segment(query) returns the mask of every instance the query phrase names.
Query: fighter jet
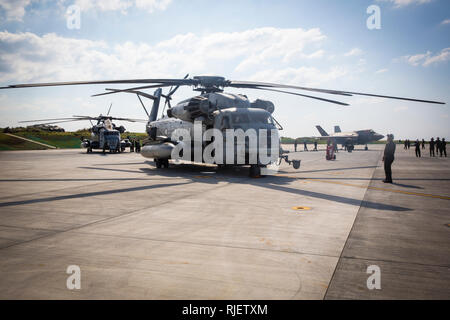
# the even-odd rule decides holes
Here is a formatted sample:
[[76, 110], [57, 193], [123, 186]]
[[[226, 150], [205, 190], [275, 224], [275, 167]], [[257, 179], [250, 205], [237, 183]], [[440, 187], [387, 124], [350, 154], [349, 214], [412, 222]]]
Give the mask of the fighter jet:
[[343, 148], [346, 147], [352, 151], [354, 145], [365, 145], [365, 150], [369, 150], [367, 144], [373, 142], [380, 140], [384, 137], [382, 134], [376, 133], [373, 129], [362, 130], [347, 132], [342, 132], [339, 126], [334, 126], [334, 133], [329, 135], [319, 124], [316, 127], [321, 135], [321, 138], [328, 138], [335, 141], [337, 144], [341, 144]]

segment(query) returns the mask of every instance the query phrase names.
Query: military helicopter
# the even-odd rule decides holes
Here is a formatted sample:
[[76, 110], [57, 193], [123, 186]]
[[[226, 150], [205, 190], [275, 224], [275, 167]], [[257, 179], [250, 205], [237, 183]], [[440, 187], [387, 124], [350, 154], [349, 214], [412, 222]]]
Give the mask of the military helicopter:
[[[109, 108], [106, 116], [101, 114], [97, 117], [85, 116], [74, 116], [70, 118], [62, 118], [46, 119], [22, 121], [19, 123], [39, 122], [40, 125], [45, 125], [69, 122], [78, 121], [84, 121], [89, 120], [92, 126], [89, 130], [92, 134], [90, 139], [81, 138], [81, 147], [87, 149], [87, 153], [92, 153], [93, 149], [100, 149], [105, 154], [107, 149], [111, 153], [120, 153], [125, 151], [127, 147], [131, 147], [131, 142], [127, 139], [122, 140], [120, 135], [124, 133], [126, 129], [122, 126], [117, 126], [111, 121], [116, 120], [132, 122], [147, 122], [147, 120], [139, 119], [120, 118], [109, 116], [111, 109], [112, 103]], [[97, 121], [96, 125], [91, 121]]]
[[[224, 89], [228, 87], [233, 88], [262, 90], [298, 96], [344, 106], [350, 105], [340, 101], [289, 91], [285, 89], [299, 90], [345, 97], [356, 95], [438, 104], [446, 104], [442, 102], [358, 92], [313, 88], [290, 85], [261, 82], [228, 80], [219, 76], [197, 76], [190, 78], [186, 77], [182, 79], [139, 79], [66, 82], [27, 84], [11, 85], [0, 89], [97, 84], [141, 84], [140, 86], [123, 89], [105, 89], [109, 92], [94, 95], [98, 96], [123, 92], [136, 94], [141, 102], [140, 96], [153, 100], [153, 105], [148, 117], [147, 127], [148, 139], [141, 152], [144, 157], [153, 158], [157, 167], [168, 167], [174, 149], [184, 141], [171, 139], [173, 133], [180, 129], [187, 129], [193, 134], [196, 121], [201, 121], [203, 130], [214, 128], [218, 130], [257, 129], [278, 133], [282, 128], [272, 115], [275, 109], [274, 104], [270, 101], [258, 99], [251, 102], [245, 94], [225, 93]], [[170, 102], [173, 95], [180, 86], [190, 86], [200, 94], [182, 101], [172, 107]], [[259, 162], [253, 163], [248, 162], [249, 145], [245, 142], [246, 161], [242, 165], [250, 165], [250, 176], [259, 176], [262, 170], [266, 165]], [[279, 147], [278, 160], [283, 159], [296, 168], [300, 167], [300, 161], [289, 161], [287, 153]], [[157, 120], [161, 96], [166, 99], [164, 107], [168, 105], [167, 113]], [[153, 95], [147, 93], [140, 90], [157, 88]], [[163, 95], [161, 90], [166, 87], [170, 87], [168, 94]], [[195, 148], [192, 148], [190, 158], [196, 162], [194, 155]], [[206, 149], [209, 143], [202, 143], [202, 149]], [[192, 144], [196, 143], [194, 138]]]

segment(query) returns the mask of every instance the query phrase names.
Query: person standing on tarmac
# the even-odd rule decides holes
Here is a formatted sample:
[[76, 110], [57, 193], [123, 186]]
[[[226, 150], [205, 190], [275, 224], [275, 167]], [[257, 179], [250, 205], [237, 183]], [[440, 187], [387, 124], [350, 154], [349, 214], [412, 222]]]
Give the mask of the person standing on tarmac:
[[407, 150], [408, 141], [409, 140], [405, 139], [404, 144], [404, 149]]
[[421, 157], [421, 153], [420, 144], [419, 140], [417, 139], [415, 143], [415, 151], [416, 157]]
[[318, 151], [317, 146], [317, 141], [314, 141], [314, 147], [313, 151]]
[[307, 144], [305, 140], [304, 143], [304, 151], [308, 151]]
[[429, 146], [430, 150], [430, 157], [435, 157], [435, 150], [434, 152], [435, 144], [433, 136], [430, 140]]
[[297, 139], [295, 139], [294, 142], [294, 152], [297, 152]]
[[426, 140], [422, 139], [422, 149], [425, 149], [425, 141]]
[[441, 142], [439, 137], [438, 136], [435, 142], [436, 151], [436, 155], [439, 156], [439, 152], [441, 147]]
[[446, 148], [446, 143], [445, 138], [442, 138], [441, 145], [441, 155], [442, 157], [442, 152], [446, 158], [447, 157]]
[[386, 176], [385, 180], [382, 181], [385, 183], [392, 183], [392, 171], [391, 167], [394, 160], [394, 155], [396, 147], [394, 142], [393, 141], [394, 137], [393, 134], [388, 134], [387, 137], [387, 143], [384, 150], [383, 160], [384, 164], [385, 176]]

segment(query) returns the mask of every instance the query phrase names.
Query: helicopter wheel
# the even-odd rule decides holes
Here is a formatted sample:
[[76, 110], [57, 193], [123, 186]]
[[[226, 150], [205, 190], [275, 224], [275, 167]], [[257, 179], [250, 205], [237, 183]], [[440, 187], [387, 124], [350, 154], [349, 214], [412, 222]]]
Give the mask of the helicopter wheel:
[[261, 167], [257, 165], [251, 165], [250, 169], [249, 174], [251, 178], [257, 178], [261, 177]]
[[104, 148], [103, 147], [102, 153], [105, 154], [106, 153], [106, 149]]
[[156, 165], [156, 166], [158, 169], [162, 167], [162, 161], [159, 159], [154, 159], [154, 161]]
[[165, 168], [169, 168], [169, 161], [168, 159], [164, 159], [163, 161], [162, 159], [162, 167]]

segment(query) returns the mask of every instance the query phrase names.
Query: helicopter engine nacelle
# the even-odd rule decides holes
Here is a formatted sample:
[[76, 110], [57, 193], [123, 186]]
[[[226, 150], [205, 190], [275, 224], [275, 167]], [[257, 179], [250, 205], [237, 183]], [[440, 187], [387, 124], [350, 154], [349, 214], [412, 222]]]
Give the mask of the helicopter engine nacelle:
[[207, 116], [211, 110], [211, 106], [207, 97], [198, 96], [181, 102], [174, 107], [170, 108], [167, 113], [169, 117], [174, 117], [186, 121], [191, 121], [201, 116]]
[[274, 112], [275, 108], [274, 104], [271, 101], [258, 99], [252, 102], [251, 103], [251, 108], [256, 108], [263, 109], [267, 111], [272, 114]]
[[117, 130], [122, 134], [126, 131], [125, 130], [124, 126], [122, 126], [114, 128]]

